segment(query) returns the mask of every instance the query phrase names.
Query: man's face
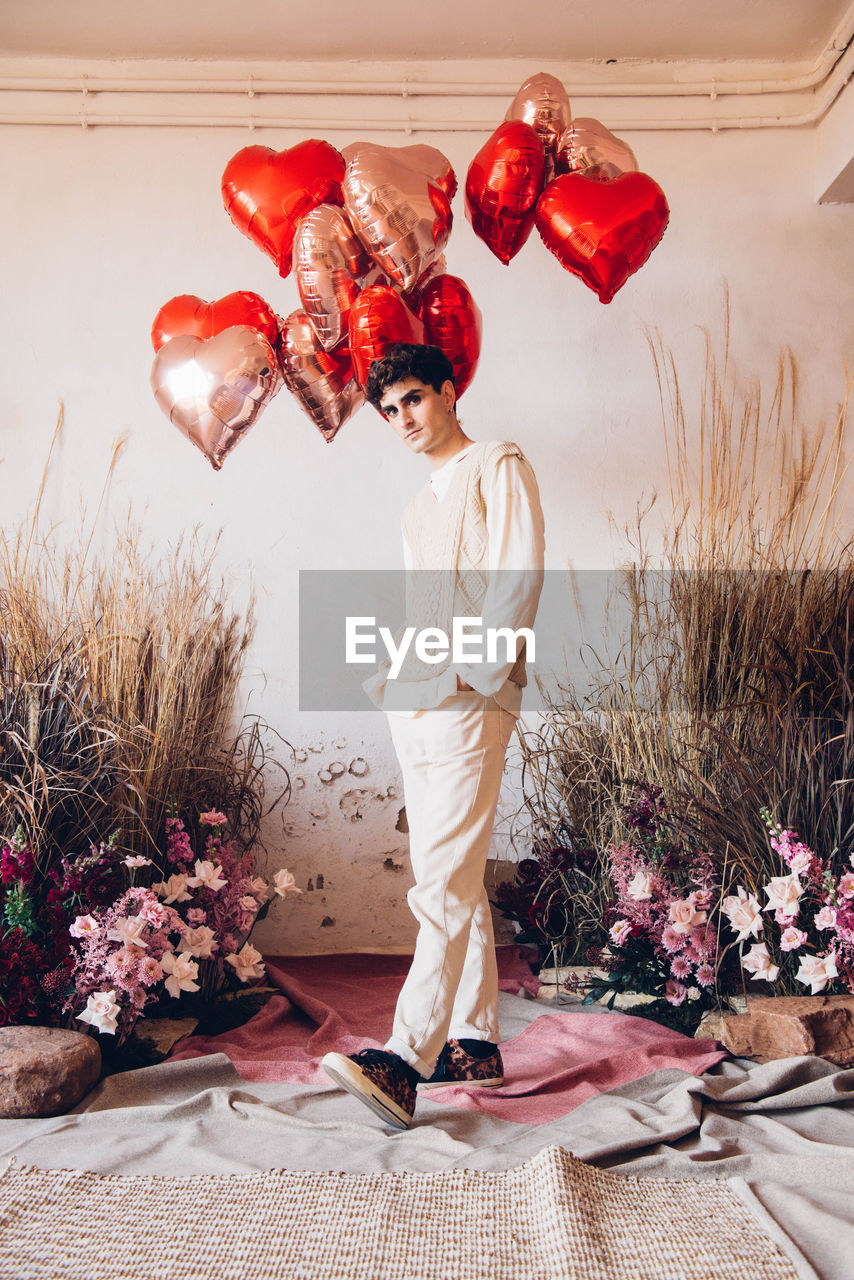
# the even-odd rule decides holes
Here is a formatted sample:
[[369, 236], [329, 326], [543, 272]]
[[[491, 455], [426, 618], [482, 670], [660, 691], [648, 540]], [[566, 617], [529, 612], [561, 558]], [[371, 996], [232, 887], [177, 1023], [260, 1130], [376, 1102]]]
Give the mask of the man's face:
[[453, 409], [455, 398], [453, 383], [446, 381], [439, 392], [414, 377], [389, 385], [384, 391], [380, 405], [381, 412], [412, 451], [430, 457], [441, 456], [449, 442], [457, 437], [459, 427]]

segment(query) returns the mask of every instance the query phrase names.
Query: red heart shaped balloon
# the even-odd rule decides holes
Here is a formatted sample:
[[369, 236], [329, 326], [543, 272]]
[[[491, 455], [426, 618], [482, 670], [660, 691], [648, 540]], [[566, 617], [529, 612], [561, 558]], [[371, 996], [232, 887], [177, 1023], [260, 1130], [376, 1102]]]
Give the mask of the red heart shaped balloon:
[[661, 239], [669, 219], [669, 207], [664, 193], [651, 177], [639, 172], [629, 172], [607, 181], [573, 173], [558, 177], [545, 189], [537, 207], [537, 227], [544, 242], [566, 269], [579, 277], [597, 294], [603, 303], [608, 303], [631, 275], [641, 267]]
[[280, 276], [286, 277], [290, 271], [293, 240], [300, 220], [315, 207], [323, 203], [341, 205], [343, 201], [341, 187], [345, 166], [343, 158], [331, 145], [321, 140], [309, 139], [278, 153], [269, 148], [257, 145], [244, 148], [232, 157], [223, 174], [221, 187], [225, 207], [235, 225], [276, 263]]
[[279, 335], [279, 319], [268, 304], [258, 294], [248, 291], [237, 291], [210, 303], [194, 295], [180, 295], [173, 298], [159, 310], [152, 326], [151, 337], [155, 352], [173, 337], [187, 335], [208, 339], [230, 327], [241, 325], [251, 328], [262, 334], [275, 350]]
[[394, 289], [388, 286], [374, 285], [362, 291], [351, 309], [349, 324], [350, 348], [355, 375], [361, 386], [365, 386], [371, 363], [382, 355], [391, 344], [399, 342], [422, 344], [425, 340], [424, 326], [420, 319], [408, 308]]
[[482, 331], [482, 315], [463, 280], [451, 275], [440, 275], [429, 282], [423, 289], [419, 314], [424, 324], [428, 342], [440, 348], [454, 367], [456, 393], [458, 399], [471, 383], [480, 355]]
[[350, 352], [343, 343], [333, 351], [325, 350], [306, 311], [295, 311], [283, 322], [281, 337], [281, 367], [285, 383], [328, 443], [332, 441], [342, 425], [365, 402], [364, 394], [354, 378]]
[[543, 188], [545, 165], [543, 145], [538, 135], [531, 126], [520, 121], [511, 121], [500, 125], [474, 158], [468, 169], [465, 194], [466, 214], [475, 232], [505, 265], [519, 252], [533, 229], [537, 201]]

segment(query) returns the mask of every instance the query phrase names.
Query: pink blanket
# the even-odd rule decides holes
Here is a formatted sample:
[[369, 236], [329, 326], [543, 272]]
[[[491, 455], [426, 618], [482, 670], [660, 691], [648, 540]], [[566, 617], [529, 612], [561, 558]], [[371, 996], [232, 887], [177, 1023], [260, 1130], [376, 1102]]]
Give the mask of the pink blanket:
[[[332, 1048], [349, 1054], [367, 1046], [380, 1047], [389, 1034], [395, 1002], [409, 963], [409, 957], [360, 954], [296, 958], [265, 957], [269, 981], [281, 989], [252, 1020], [237, 1029], [214, 1037], [192, 1037], [180, 1043], [170, 1057], [170, 1062], [216, 1052], [225, 1053], [246, 1080], [294, 1082], [334, 1088], [320, 1066], [320, 1058]], [[537, 1124], [556, 1119], [594, 1095], [668, 1066], [699, 1075], [726, 1056], [714, 1040], [694, 1040], [643, 1018], [578, 1010], [557, 1013], [549, 1006], [515, 1038], [502, 1043], [506, 1083], [499, 1089], [487, 1090], [456, 1086], [430, 1092], [433, 1100], [519, 1122]], [[500, 986], [503, 991], [537, 990], [538, 982], [516, 948], [499, 949]]]

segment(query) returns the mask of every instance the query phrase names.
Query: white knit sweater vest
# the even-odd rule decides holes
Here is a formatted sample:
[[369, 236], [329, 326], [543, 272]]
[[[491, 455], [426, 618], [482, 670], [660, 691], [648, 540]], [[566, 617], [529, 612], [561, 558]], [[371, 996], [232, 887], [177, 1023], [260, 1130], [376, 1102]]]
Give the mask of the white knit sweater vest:
[[[438, 501], [429, 483], [409, 502], [402, 515], [402, 531], [412, 553], [415, 578], [407, 599], [407, 624], [420, 629], [434, 626], [451, 635], [453, 617], [479, 617], [488, 585], [488, 533], [481, 481], [503, 456], [525, 457], [516, 443], [491, 441], [476, 444], [457, 467], [443, 502]], [[411, 648], [401, 669], [400, 680], [408, 682], [435, 678], [452, 663], [450, 654], [441, 662], [428, 665], [422, 663]], [[526, 683], [524, 642], [517, 660], [508, 677], [523, 687]]]

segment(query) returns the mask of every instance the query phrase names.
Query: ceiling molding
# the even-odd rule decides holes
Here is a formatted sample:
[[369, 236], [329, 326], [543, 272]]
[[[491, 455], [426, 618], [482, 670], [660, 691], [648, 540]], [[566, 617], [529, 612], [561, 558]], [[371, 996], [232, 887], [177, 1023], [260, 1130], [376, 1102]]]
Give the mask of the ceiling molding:
[[[30, 125], [268, 128], [321, 131], [429, 133], [493, 131], [522, 82], [532, 67], [515, 60], [447, 60], [432, 62], [254, 62], [153, 60], [115, 61], [85, 59], [0, 57], [0, 123]], [[585, 62], [544, 65], [566, 85], [576, 115], [600, 117], [614, 131], [751, 129], [813, 125], [823, 118], [854, 72], [854, 2], [821, 53], [810, 63]]]

